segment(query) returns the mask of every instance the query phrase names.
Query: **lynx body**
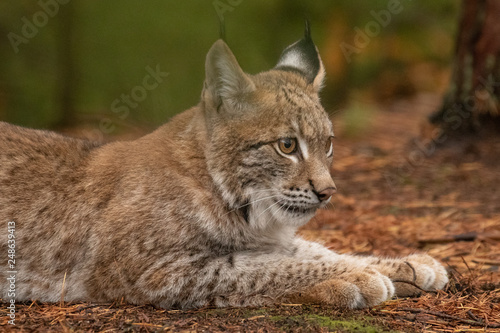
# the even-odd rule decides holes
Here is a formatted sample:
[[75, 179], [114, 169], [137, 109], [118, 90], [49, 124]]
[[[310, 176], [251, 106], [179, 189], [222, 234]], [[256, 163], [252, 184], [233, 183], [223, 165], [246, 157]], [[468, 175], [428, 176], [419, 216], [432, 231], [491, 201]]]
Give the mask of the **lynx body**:
[[[225, 42], [218, 40], [207, 54], [205, 82], [200, 104], [180, 114], [150, 134], [130, 142], [97, 143], [65, 137], [51, 132], [26, 129], [0, 122], [0, 221], [6, 228], [9, 221], [15, 222], [16, 252], [16, 300], [65, 301], [111, 301], [119, 299], [138, 304], [150, 303], [161, 307], [242, 306], [271, 304], [285, 299], [324, 303], [350, 308], [373, 306], [396, 295], [413, 295], [424, 289], [440, 289], [447, 283], [446, 271], [438, 262], [424, 254], [395, 259], [342, 255], [295, 235], [297, 228], [312, 218], [316, 210], [325, 206], [336, 190], [329, 171], [332, 160], [332, 125], [317, 96], [324, 78], [323, 66], [307, 28], [305, 37], [285, 50], [274, 69], [255, 75], [244, 74]], [[7, 238], [1, 240], [0, 289], [2, 298], [7, 299]]]

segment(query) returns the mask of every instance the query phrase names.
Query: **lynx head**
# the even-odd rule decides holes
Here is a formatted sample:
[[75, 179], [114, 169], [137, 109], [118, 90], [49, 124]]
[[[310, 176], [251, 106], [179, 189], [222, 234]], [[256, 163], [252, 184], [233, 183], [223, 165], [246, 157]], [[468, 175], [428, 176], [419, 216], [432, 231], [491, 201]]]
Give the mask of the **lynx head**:
[[208, 134], [206, 156], [209, 171], [217, 188], [232, 209], [243, 208], [248, 222], [255, 227], [264, 228], [274, 223], [296, 227], [306, 223], [314, 214], [316, 210], [328, 202], [336, 189], [329, 171], [333, 156], [332, 140], [333, 136], [332, 125], [317, 96], [325, 76], [323, 66], [306, 24], [305, 37], [284, 50], [276, 66], [271, 70], [254, 75], [244, 73], [227, 45], [221, 40], [217, 41], [209, 51], [206, 61], [206, 78], [202, 95], [202, 102]]

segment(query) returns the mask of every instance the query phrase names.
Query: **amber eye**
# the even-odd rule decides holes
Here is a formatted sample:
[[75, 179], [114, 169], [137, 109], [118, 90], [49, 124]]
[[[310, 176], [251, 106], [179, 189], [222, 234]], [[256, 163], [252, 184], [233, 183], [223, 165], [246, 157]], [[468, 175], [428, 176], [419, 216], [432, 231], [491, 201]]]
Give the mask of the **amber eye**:
[[296, 139], [292, 138], [283, 138], [278, 141], [278, 145], [281, 152], [282, 152], [285, 154], [291, 154], [297, 151], [297, 143]]
[[326, 153], [327, 157], [331, 157], [333, 154], [333, 145], [332, 138], [329, 138], [329, 139], [326, 146]]

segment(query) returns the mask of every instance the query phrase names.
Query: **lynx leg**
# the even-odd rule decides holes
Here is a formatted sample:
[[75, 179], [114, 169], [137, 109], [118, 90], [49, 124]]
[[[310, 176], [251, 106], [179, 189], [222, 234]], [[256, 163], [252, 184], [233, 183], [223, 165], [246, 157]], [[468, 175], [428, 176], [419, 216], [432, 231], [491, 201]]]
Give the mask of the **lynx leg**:
[[389, 278], [381, 274], [374, 269], [366, 268], [361, 271], [349, 274], [340, 279], [332, 279], [321, 283], [311, 288], [305, 292], [292, 296], [291, 300], [295, 301], [313, 303], [319, 303], [333, 305], [340, 308], [359, 309], [357, 308], [371, 307], [381, 303], [391, 298], [394, 294], [394, 287]]

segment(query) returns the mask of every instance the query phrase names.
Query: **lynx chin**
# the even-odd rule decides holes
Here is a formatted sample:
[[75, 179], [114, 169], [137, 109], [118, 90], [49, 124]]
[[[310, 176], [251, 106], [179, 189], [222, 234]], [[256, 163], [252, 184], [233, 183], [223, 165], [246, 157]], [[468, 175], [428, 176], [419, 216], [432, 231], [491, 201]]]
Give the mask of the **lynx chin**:
[[[276, 66], [270, 70], [254, 75], [244, 73], [228, 46], [221, 39], [215, 42], [206, 56], [206, 76], [199, 104], [181, 113], [153, 132], [134, 141], [103, 143], [75, 139], [46, 131], [27, 129], [0, 122], [0, 221], [16, 221], [16, 301], [35, 300], [59, 303], [62, 293], [66, 301], [108, 302], [119, 299], [136, 304], [150, 303], [163, 308], [191, 308], [205, 306], [262, 306], [284, 301], [322, 303], [345, 308], [371, 307], [395, 296], [417, 295], [422, 290], [442, 289], [448, 280], [446, 271], [440, 263], [423, 253], [400, 258], [384, 258], [338, 254], [316, 243], [302, 240], [295, 231], [327, 204], [337, 189], [330, 172], [333, 154], [332, 125], [318, 98], [325, 74], [323, 65], [306, 24], [304, 37], [284, 50]], [[7, 238], [0, 242], [2, 255], [0, 276], [1, 298], [7, 299]]]

